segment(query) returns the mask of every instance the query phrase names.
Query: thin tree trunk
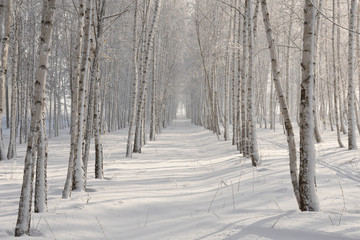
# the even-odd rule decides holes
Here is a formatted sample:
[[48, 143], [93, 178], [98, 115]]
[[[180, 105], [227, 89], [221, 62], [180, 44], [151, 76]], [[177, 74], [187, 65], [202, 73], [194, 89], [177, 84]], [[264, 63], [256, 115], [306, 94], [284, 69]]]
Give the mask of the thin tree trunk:
[[15, 24], [15, 37], [14, 41], [15, 41], [13, 52], [12, 61], [12, 73], [11, 77], [12, 81], [11, 102], [11, 115], [10, 136], [7, 157], [9, 159], [17, 158], [16, 157], [16, 133], [17, 125], [16, 121], [17, 117], [17, 84], [19, 80], [18, 79], [18, 52], [19, 48], [18, 41], [19, 32], [17, 24]]
[[313, 82], [314, 74], [314, 42], [315, 20], [316, 10], [313, 4], [313, 1], [316, 5], [316, 0], [305, 0], [304, 13], [304, 28], [303, 43], [302, 72], [301, 94], [300, 115], [300, 172], [299, 179], [300, 201], [301, 205], [300, 210], [305, 211], [319, 211], [319, 204], [316, 191], [316, 179], [315, 158], [315, 154], [313, 138], [314, 130], [313, 99], [314, 80]]
[[[11, 14], [11, 10], [12, 0], [0, 0], [0, 35], [1, 39], [0, 40], [0, 61], [1, 59], [0, 68], [0, 120], [4, 109], [4, 105], [8, 102], [5, 98], [5, 87], [7, 91], [7, 87], [5, 85], [6, 75], [7, 71], [7, 67], [8, 53], [10, 38]], [[1, 120], [0, 123], [0, 161], [7, 159], [6, 153], [3, 142], [2, 129]], [[7, 107], [7, 117], [9, 112]], [[6, 122], [9, 123], [9, 121]]]
[[[145, 54], [144, 62], [142, 72], [141, 86], [138, 105], [136, 123], [137, 132], [140, 133], [141, 125], [142, 124], [141, 115], [144, 110], [145, 107], [147, 88], [148, 81], [147, 76], [147, 72], [149, 65], [149, 55], [152, 50], [153, 46], [154, 36], [157, 26], [158, 20], [160, 14], [161, 0], [157, 0], [153, 3], [155, 4], [155, 9], [153, 19], [148, 35], [147, 48]], [[134, 140], [134, 152], [141, 152], [141, 138], [140, 134], [137, 134], [137, 139]]]
[[299, 208], [301, 207], [300, 203], [299, 184], [298, 179], [297, 158], [295, 138], [288, 107], [287, 106], [287, 101], [286, 96], [284, 96], [280, 80], [280, 73], [277, 58], [278, 54], [277, 53], [275, 41], [272, 35], [272, 29], [270, 23], [270, 18], [267, 6], [266, 0], [261, 0], [262, 10], [265, 29], [269, 46], [270, 54], [271, 58], [272, 70], [273, 81], [276, 89], [279, 101], [280, 107], [281, 112], [284, 119], [284, 124], [286, 129], [287, 135], [286, 133], [289, 152], [289, 156], [290, 174], [294, 192]]
[[[247, 12], [248, 10], [247, 3], [248, 5], [248, 0], [245, 0], [245, 15], [243, 25], [243, 54], [242, 59], [243, 57], [241, 76], [242, 83], [241, 86], [241, 103], [238, 107], [241, 105], [241, 143], [243, 156], [249, 156], [249, 152], [248, 149], [249, 145], [248, 138], [248, 131], [249, 133], [247, 118], [248, 118], [248, 114], [246, 110], [247, 108], [247, 101], [246, 103], [247, 95], [247, 87], [248, 81], [247, 71], [248, 53], [247, 51], [248, 47], [247, 26], [247, 22], [249, 19], [247, 18], [248, 14]], [[240, 20], [239, 23], [240, 25]]]
[[357, 0], [351, 0], [350, 16], [349, 27], [350, 31], [349, 32], [349, 40], [348, 63], [348, 149], [351, 150], [357, 149], [356, 140], [356, 130], [354, 110], [354, 54], [354, 36], [356, 16], [357, 4]]
[[[285, 56], [286, 62], [285, 74], [286, 88], [286, 101], [290, 115], [291, 117], [290, 100], [289, 102], [290, 90], [290, 48], [289, 46], [286, 50], [286, 58]], [[288, 37], [287, 45], [290, 46], [292, 38], [293, 19], [294, 14], [293, 14], [292, 10], [293, 12], [295, 8], [295, 0], [291, 0], [290, 13], [290, 18], [289, 23], [288, 34], [287, 39]]]
[[37, 151], [36, 173], [35, 192], [35, 198], [34, 211], [37, 213], [45, 212], [47, 207], [47, 160], [48, 156], [47, 145], [46, 128], [45, 115], [43, 112], [43, 119], [38, 126], [39, 130], [37, 144], [38, 144]]
[[339, 74], [338, 76], [336, 65], [336, 60], [335, 41], [335, 1], [337, 0], [333, 0], [333, 23], [334, 21], [332, 28], [332, 56], [333, 56], [332, 60], [333, 72], [333, 77], [334, 99], [334, 101], [335, 123], [338, 143], [340, 148], [343, 148], [344, 146], [341, 140], [340, 129], [339, 122], [338, 103], [338, 90], [337, 85], [338, 79], [337, 81]]
[[232, 55], [230, 51], [230, 45], [232, 42], [232, 28], [234, 20], [231, 18], [230, 20], [228, 32], [228, 41], [226, 49], [225, 72], [224, 80], [225, 80], [224, 90], [225, 94], [224, 99], [224, 140], [227, 141], [229, 140], [229, 136], [230, 114], [230, 89], [231, 69], [231, 61]]
[[39, 58], [38, 67], [36, 73], [36, 77], [34, 91], [34, 99], [31, 112], [31, 118], [30, 133], [28, 139], [27, 149], [25, 159], [25, 164], [24, 168], [23, 181], [20, 198], [18, 216], [15, 231], [15, 236], [21, 236], [25, 234], [29, 235], [30, 231], [31, 211], [34, 174], [35, 161], [34, 156], [34, 151], [36, 151], [38, 131], [41, 124], [45, 103], [45, 91], [46, 77], [48, 66], [48, 58], [50, 51], [51, 41], [56, 4], [56, 0], [43, 0], [42, 20], [41, 29], [41, 34], [39, 44]]
[[156, 60], [155, 45], [153, 48], [153, 59], [152, 63], [153, 67], [152, 72], [152, 85], [151, 98], [152, 96], [151, 103], [151, 110], [150, 129], [150, 137], [149, 135], [150, 141], [155, 141], [155, 137], [156, 133], [155, 132], [156, 114], [156, 72], [156, 66], [157, 62]]
[[[319, 127], [318, 100], [319, 99], [318, 92], [318, 88], [320, 80], [320, 74], [315, 69], [316, 69], [316, 65], [314, 65], [314, 115], [314, 131], [315, 141], [319, 143], [323, 141], [321, 135]], [[317, 62], [319, 51], [318, 52], [319, 40], [319, 33], [321, 16], [320, 12], [316, 12], [316, 25], [315, 30], [316, 28], [315, 35], [315, 43], [314, 64]], [[321, 12], [322, 6], [322, 0], [318, 0], [319, 4], [318, 3], [318, 8]]]
[[248, 115], [249, 123], [249, 133], [250, 139], [249, 144], [250, 156], [252, 161], [252, 165], [255, 167], [260, 164], [260, 157], [258, 151], [257, 139], [256, 128], [256, 124], [254, 104], [254, 88], [255, 84], [254, 73], [254, 55], [253, 51], [254, 45], [253, 22], [252, 17], [253, 7], [252, 0], [248, 0], [248, 21], [249, 55], [249, 59], [248, 82], [248, 107], [249, 117]]
[[87, 5], [85, 13], [84, 36], [84, 40], [80, 72], [79, 85], [79, 100], [78, 115], [77, 144], [77, 149], [75, 157], [74, 168], [74, 176], [73, 189], [79, 191], [85, 190], [85, 175], [83, 167], [83, 158], [82, 160], [83, 152], [84, 123], [85, 113], [85, 102], [86, 94], [88, 79], [87, 73], [88, 73], [88, 61], [90, 46], [90, 30], [92, 6], [92, 0], [87, 0]]
[[77, 148], [77, 142], [78, 120], [78, 110], [79, 88], [79, 81], [81, 61], [81, 52], [83, 41], [83, 33], [84, 19], [85, 13], [84, 0], [79, 0], [78, 17], [77, 33], [77, 37], [76, 42], [74, 47], [75, 57], [73, 65], [74, 65], [74, 69], [72, 70], [73, 76], [71, 87], [71, 137], [70, 154], [69, 158], [67, 176], [62, 196], [65, 199], [70, 197], [71, 191], [73, 184], [73, 179], [74, 165]]
[[132, 155], [132, 140], [134, 133], [133, 134], [136, 118], [137, 109], [138, 91], [138, 81], [139, 83], [138, 74], [138, 53], [137, 32], [137, 25], [138, 5], [138, 1], [140, 0], [135, 0], [134, 19], [133, 40], [133, 64], [134, 76], [133, 87], [132, 102], [129, 125], [129, 129], [127, 142], [126, 157], [131, 159]]
[[99, 18], [98, 22], [97, 31], [96, 51], [94, 55], [94, 62], [97, 63], [93, 66], [95, 69], [94, 73], [98, 73], [94, 76], [96, 80], [95, 84], [94, 107], [94, 126], [95, 148], [95, 179], [102, 179], [104, 175], [103, 168], [103, 147], [101, 139], [101, 132], [100, 123], [101, 125], [100, 118], [101, 118], [100, 113], [100, 87], [101, 79], [98, 72], [99, 66], [99, 55], [102, 49], [103, 23], [103, 18], [105, 14], [106, 0], [103, 0], [100, 10]]
[[[347, 132], [344, 121], [344, 112], [346, 112], [345, 104], [342, 103], [341, 91], [342, 89], [341, 84], [340, 84], [343, 79], [341, 64], [341, 34], [340, 29], [341, 28], [337, 27], [337, 69], [338, 67], [337, 76], [337, 80], [339, 84], [338, 92], [337, 94], [339, 106], [339, 110], [340, 114], [339, 113], [340, 125], [340, 131], [344, 133], [345, 134], [347, 134]], [[340, 0], [338, 0], [337, 3], [337, 10], [338, 8], [337, 15], [338, 20], [337, 24], [341, 25], [341, 15]]]
[[[237, 116], [237, 112], [240, 111], [240, 107], [238, 106], [236, 94], [238, 91], [238, 86], [235, 81], [236, 58], [236, 52], [235, 47], [232, 48], [231, 60], [232, 62], [231, 66], [232, 68], [231, 72], [232, 92], [232, 122], [233, 127], [232, 130], [233, 130], [232, 145], [238, 145], [239, 137], [237, 133], [237, 125], [241, 123], [238, 122]], [[234, 8], [233, 18], [232, 35], [232, 42], [233, 46], [237, 45], [236, 44], [236, 26], [237, 18], [238, 14]], [[239, 3], [235, 0], [235, 4]]]

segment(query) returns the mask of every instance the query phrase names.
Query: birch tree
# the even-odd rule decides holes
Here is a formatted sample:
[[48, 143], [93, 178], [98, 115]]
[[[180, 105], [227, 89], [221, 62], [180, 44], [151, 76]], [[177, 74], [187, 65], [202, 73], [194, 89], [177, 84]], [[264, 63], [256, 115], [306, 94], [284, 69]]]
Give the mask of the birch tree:
[[18, 96], [17, 98], [18, 91], [17, 86], [19, 81], [18, 78], [18, 72], [19, 48], [18, 39], [19, 35], [19, 31], [17, 23], [15, 25], [15, 29], [14, 44], [12, 58], [12, 70], [11, 77], [12, 81], [11, 88], [12, 86], [11, 97], [11, 115], [10, 132], [10, 136], [8, 150], [7, 158], [10, 159], [16, 158], [16, 138], [17, 120], [16, 122], [17, 116], [17, 112], [18, 100], [17, 102]]
[[355, 131], [356, 127], [355, 123], [354, 106], [354, 35], [356, 18], [357, 6], [357, 0], [351, 0], [350, 14], [349, 25], [349, 35], [348, 66], [348, 149], [351, 150], [357, 149], [356, 142], [356, 133]]
[[96, 35], [95, 51], [94, 56], [92, 70], [92, 76], [95, 80], [94, 99], [94, 116], [93, 114], [94, 122], [94, 127], [95, 149], [95, 178], [102, 179], [104, 174], [103, 171], [103, 147], [101, 138], [100, 123], [100, 87], [101, 79], [98, 72], [100, 55], [103, 45], [103, 34], [104, 20], [106, 4], [106, 0], [102, 0], [99, 11], [98, 17], [98, 21]]
[[132, 158], [132, 141], [134, 133], [133, 134], [136, 118], [137, 107], [138, 91], [138, 53], [137, 32], [138, 4], [138, 0], [135, 0], [134, 15], [133, 37], [133, 68], [134, 74], [133, 85], [132, 102], [129, 125], [129, 129], [127, 141], [126, 157], [130, 158], [131, 156]]
[[153, 47], [154, 39], [154, 34], [155, 34], [159, 16], [161, 4], [161, 0], [157, 0], [154, 2], [155, 8], [154, 13], [147, 39], [147, 44], [146, 49], [143, 66], [141, 74], [142, 77], [141, 82], [141, 87], [140, 89], [138, 105], [136, 119], [136, 130], [137, 134], [134, 140], [134, 152], [141, 152], [141, 135], [140, 133], [142, 121], [141, 114], [144, 110], [145, 106], [146, 97], [148, 81], [147, 74], [150, 62], [149, 57]]
[[254, 103], [254, 80], [255, 82], [254, 75], [254, 55], [253, 51], [254, 47], [254, 40], [253, 21], [252, 17], [253, 11], [253, 5], [251, 0], [249, 0], [248, 3], [248, 33], [249, 41], [248, 39], [249, 47], [248, 45], [249, 51], [249, 59], [248, 82], [248, 116], [250, 127], [249, 125], [250, 137], [249, 147], [250, 152], [250, 156], [252, 161], [252, 166], [258, 166], [260, 163], [260, 159], [258, 151], [257, 141], [256, 126], [255, 114]]
[[314, 129], [313, 100], [314, 79], [314, 43], [315, 23], [316, 7], [315, 9], [316, 0], [305, 0], [304, 11], [303, 53], [301, 66], [302, 68], [301, 96], [300, 111], [300, 168], [299, 179], [300, 201], [300, 209], [303, 211], [319, 211], [319, 202], [317, 197], [316, 188], [315, 152], [313, 139]]
[[[12, 0], [1, 0], [0, 3], [0, 62], [0, 117], [1, 118], [5, 105], [5, 82], [7, 71], [7, 63], [9, 46], [10, 38], [11, 13]], [[7, 159], [7, 158], [3, 142], [2, 129], [1, 120], [0, 123], [0, 161]]]
[[72, 74], [73, 77], [71, 87], [71, 133], [70, 154], [69, 158], [67, 176], [62, 196], [62, 198], [69, 198], [73, 184], [73, 176], [75, 159], [77, 148], [77, 140], [78, 122], [79, 84], [80, 71], [81, 57], [81, 53], [83, 42], [83, 32], [85, 12], [84, 0], [79, 0], [78, 15], [77, 31], [77, 35], [76, 42], [74, 46], [74, 60]]
[[85, 174], [83, 164], [83, 139], [85, 111], [85, 99], [87, 86], [88, 82], [88, 78], [87, 74], [88, 68], [90, 45], [90, 27], [92, 12], [92, 0], [87, 0], [87, 5], [85, 13], [84, 34], [81, 64], [80, 70], [79, 85], [78, 115], [78, 123], [76, 140], [76, 149], [74, 161], [73, 178], [74, 178], [73, 185], [73, 189], [79, 191], [85, 190]]
[[48, 67], [48, 58], [50, 51], [54, 18], [54, 14], [56, 6], [56, 0], [43, 0], [41, 28], [39, 47], [39, 56], [38, 67], [36, 71], [36, 76], [34, 88], [33, 101], [31, 112], [31, 119], [30, 132], [28, 138], [27, 149], [25, 157], [24, 168], [23, 181], [20, 198], [18, 216], [15, 231], [15, 236], [29, 235], [30, 233], [31, 210], [32, 202], [35, 160], [35, 153], [37, 146], [37, 140], [42, 119], [42, 115], [45, 105], [44, 101], [46, 78]]
[[152, 63], [153, 67], [152, 72], [152, 76], [151, 99], [151, 113], [150, 119], [151, 117], [150, 124], [150, 132], [149, 137], [150, 141], [155, 141], [156, 129], [156, 63], [157, 65], [156, 59], [155, 44], [153, 48], [152, 59]]
[[47, 207], [47, 160], [48, 156], [46, 130], [45, 119], [45, 115], [43, 111], [43, 118], [39, 125], [38, 129], [37, 150], [36, 171], [35, 192], [34, 211], [37, 213], [45, 212]]
[[[300, 203], [299, 184], [298, 179], [297, 158], [295, 138], [288, 107], [286, 95], [284, 96], [280, 80], [280, 71], [278, 65], [278, 55], [275, 41], [272, 35], [272, 28], [270, 22], [270, 16], [269, 12], [267, 8], [267, 4], [266, 0], [261, 0], [261, 5], [265, 29], [269, 46], [271, 60], [273, 80], [278, 97], [280, 105], [280, 109], [282, 114], [284, 118], [284, 122], [286, 130], [287, 140], [289, 152], [289, 157], [290, 173], [293, 189], [299, 207], [300, 209]], [[287, 82], [286, 82], [288, 87], [288, 80]]]
[[332, 57], [333, 77], [333, 92], [334, 105], [335, 117], [335, 123], [337, 136], [337, 140], [339, 145], [339, 147], [343, 148], [344, 146], [341, 139], [340, 132], [339, 120], [338, 103], [338, 77], [336, 64], [335, 37], [335, 29], [336, 25], [335, 20], [335, 1], [337, 0], [333, 0], [332, 4], [333, 16], [332, 21], [333, 19], [332, 30], [332, 38], [331, 36], [332, 44]]

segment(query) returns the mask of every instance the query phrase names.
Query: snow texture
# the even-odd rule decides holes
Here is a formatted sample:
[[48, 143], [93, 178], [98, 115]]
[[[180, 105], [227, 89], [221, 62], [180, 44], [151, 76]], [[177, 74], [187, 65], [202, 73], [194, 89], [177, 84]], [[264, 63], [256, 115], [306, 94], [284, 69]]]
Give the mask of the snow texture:
[[[295, 239], [315, 239], [319, 240], [360, 239], [360, 206], [358, 201], [360, 183], [359, 160], [359, 152], [337, 148], [336, 132], [324, 132], [325, 143], [316, 144], [318, 194], [321, 205], [321, 212], [300, 212], [297, 207], [289, 174], [289, 164], [286, 138], [279, 125], [276, 132], [266, 129], [258, 129], [259, 153], [263, 161], [261, 166], [253, 168], [250, 160], [242, 157], [230, 143], [220, 140], [213, 134], [184, 120], [177, 120], [158, 137], [156, 142], [150, 142], [143, 149], [142, 154], [134, 154], [132, 159], [125, 158], [127, 129], [108, 134], [103, 137], [104, 145], [104, 179], [94, 179], [94, 151], [90, 152], [87, 192], [73, 192], [70, 199], [62, 199], [61, 195], [67, 171], [67, 161], [69, 153], [69, 141], [68, 130], [62, 132], [60, 137], [49, 139], [48, 182], [48, 213], [32, 214], [31, 231], [32, 239], [177, 239], [182, 240], [209, 239], [264, 239], [284, 240]], [[18, 157], [15, 161], [0, 161], [0, 239], [13, 239], [22, 179], [23, 162], [26, 144], [18, 146]], [[8, 141], [8, 134], [4, 133], [5, 141]]]

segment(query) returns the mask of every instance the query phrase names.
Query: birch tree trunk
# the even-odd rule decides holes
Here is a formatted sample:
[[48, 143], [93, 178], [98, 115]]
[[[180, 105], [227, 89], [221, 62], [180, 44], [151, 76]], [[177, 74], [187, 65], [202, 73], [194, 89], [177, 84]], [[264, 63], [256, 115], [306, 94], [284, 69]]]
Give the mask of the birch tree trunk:
[[94, 92], [95, 86], [95, 78], [92, 78], [94, 74], [96, 78], [96, 74], [97, 68], [95, 67], [94, 69], [94, 58], [93, 61], [89, 82], [88, 97], [88, 108], [87, 113], [85, 130], [84, 137], [84, 144], [82, 160], [83, 164], [84, 178], [84, 184], [86, 185], [87, 174], [88, 166], [88, 162], [90, 151], [91, 139], [93, 135], [94, 121], [93, 122], [94, 110], [94, 100], [95, 90]]
[[[246, 72], [245, 65], [247, 61], [245, 58], [246, 54], [245, 53], [247, 49], [246, 42], [246, 19], [244, 19], [242, 23], [240, 14], [236, 14], [238, 15], [237, 36], [237, 43], [239, 47], [241, 44], [241, 30], [243, 30], [243, 45], [243, 59], [241, 55], [241, 50], [238, 46], [237, 55], [237, 92], [236, 115], [236, 127], [237, 149], [239, 152], [244, 154], [244, 156], [248, 155], [246, 146], [247, 141], [246, 140], [246, 136], [247, 130], [244, 124], [247, 115], [245, 110], [246, 106]], [[242, 65], [241, 60], [244, 60]], [[243, 29], [241, 28], [243, 22]], [[236, 8], [238, 5], [236, 3]], [[235, 62], [234, 65], [235, 68]]]
[[[240, 123], [238, 121], [237, 116], [237, 112], [240, 111], [240, 106], [238, 106], [237, 101], [237, 97], [238, 87], [241, 87], [236, 84], [235, 79], [236, 59], [236, 52], [235, 47], [232, 48], [231, 59], [232, 63], [231, 65], [232, 69], [231, 72], [232, 92], [232, 115], [233, 113], [232, 120], [232, 126], [233, 124], [232, 132], [233, 130], [232, 143], [234, 145], [238, 145], [239, 137], [237, 133], [237, 127]], [[233, 15], [232, 36], [232, 42], [233, 46], [235, 46], [236, 42], [236, 29], [237, 15], [238, 15], [235, 9], [234, 8]], [[239, 1], [235, 1], [235, 5], [237, 2]]]
[[343, 148], [344, 146], [341, 139], [339, 122], [338, 103], [338, 93], [337, 82], [338, 77], [336, 65], [336, 60], [335, 41], [335, 1], [337, 0], [333, 0], [333, 16], [332, 35], [332, 56], [333, 76], [334, 100], [335, 121], [338, 143], [340, 148]]
[[43, 0], [42, 18], [41, 27], [41, 32], [39, 44], [39, 59], [34, 88], [33, 103], [31, 113], [31, 122], [26, 154], [25, 158], [23, 180], [19, 204], [18, 216], [15, 231], [15, 236], [21, 236], [25, 234], [29, 235], [30, 233], [31, 210], [34, 175], [35, 159], [34, 157], [37, 145], [37, 138], [42, 119], [42, 114], [44, 111], [45, 90], [46, 78], [48, 67], [48, 58], [50, 51], [54, 18], [54, 14], [56, 6], [56, 0]]
[[18, 58], [19, 48], [18, 39], [19, 33], [18, 26], [19, 25], [15, 24], [15, 30], [14, 45], [12, 57], [12, 72], [11, 76], [12, 82], [11, 87], [12, 85], [11, 98], [11, 115], [10, 132], [10, 136], [8, 149], [7, 158], [10, 159], [16, 158], [16, 135], [17, 121], [16, 123], [17, 117], [17, 105], [18, 107], [17, 97], [18, 89], [17, 91], [18, 75]]
[[[345, 104], [342, 103], [341, 90], [346, 88], [345, 87], [345, 86], [342, 87], [340, 83], [344, 78], [342, 74], [341, 59], [341, 52], [342, 54], [341, 47], [341, 36], [340, 27], [337, 27], [337, 47], [336, 45], [337, 51], [337, 72], [338, 87], [337, 98], [338, 96], [339, 109], [340, 131], [344, 133], [345, 134], [347, 134], [347, 130], [345, 126], [344, 120], [345, 118], [343, 113], [347, 111], [346, 110]], [[342, 24], [341, 19], [341, 11], [340, 0], [338, 0], [337, 3], [337, 9], [338, 9], [337, 13], [337, 17], [338, 19], [337, 24], [341, 25]]]
[[138, 90], [138, 52], [137, 31], [137, 23], [138, 5], [138, 1], [140, 0], [135, 0], [134, 19], [133, 40], [133, 62], [134, 78], [133, 85], [132, 102], [129, 125], [129, 129], [127, 142], [126, 157], [131, 159], [132, 155], [132, 140], [134, 133], [133, 134], [136, 117], [137, 108]]
[[[314, 131], [315, 141], [319, 143], [323, 141], [321, 136], [319, 123], [318, 102], [319, 96], [318, 88], [320, 80], [320, 73], [315, 70], [316, 69], [316, 65], [314, 65], [314, 117]], [[321, 16], [320, 12], [316, 12], [316, 23], [314, 40], [315, 42], [314, 64], [318, 61], [318, 57], [319, 37], [319, 33]], [[318, 3], [318, 8], [321, 12], [322, 6], [322, 0], [318, 0], [319, 4]]]
[[313, 4], [317, 4], [315, 0], [304, 0], [304, 28], [303, 43], [302, 72], [301, 94], [300, 113], [300, 174], [299, 179], [300, 201], [301, 205], [300, 210], [305, 211], [319, 211], [319, 204], [316, 191], [316, 181], [315, 158], [315, 154], [313, 138], [314, 130], [313, 99], [314, 80], [313, 82], [314, 74], [314, 42], [315, 20], [316, 10]]
[[85, 101], [88, 78], [87, 74], [88, 70], [89, 55], [90, 45], [90, 29], [92, 6], [92, 0], [87, 0], [87, 5], [85, 13], [84, 34], [84, 40], [80, 72], [79, 85], [79, 99], [78, 114], [77, 145], [77, 149], [75, 157], [74, 166], [74, 176], [73, 189], [79, 191], [85, 190], [85, 175], [83, 167], [83, 163], [82, 159], [83, 153], [83, 139], [85, 111]]
[[356, 130], [354, 110], [354, 36], [356, 16], [357, 4], [357, 0], [351, 0], [350, 14], [349, 29], [350, 29], [349, 34], [349, 40], [348, 63], [348, 149], [351, 150], [357, 149], [356, 140]]
[[156, 76], [156, 66], [157, 62], [156, 60], [155, 45], [153, 48], [153, 58], [152, 63], [153, 67], [152, 72], [152, 79], [151, 104], [151, 110], [150, 129], [150, 135], [149, 137], [150, 141], [155, 141], [155, 137], [156, 133], [155, 134], [156, 118]]
[[[241, 86], [241, 103], [239, 106], [238, 105], [239, 109], [241, 104], [241, 142], [243, 156], [249, 156], [249, 152], [248, 149], [249, 145], [248, 138], [248, 133], [247, 110], [246, 112], [247, 106], [246, 102], [247, 96], [247, 82], [248, 84], [247, 77], [247, 64], [248, 60], [247, 56], [248, 56], [247, 48], [248, 44], [247, 30], [248, 12], [247, 14], [248, 9], [247, 5], [249, 0], [245, 0], [245, 15], [243, 25], [243, 56], [241, 76], [242, 83]], [[240, 59], [239, 61], [238, 65], [239, 63], [240, 65]], [[240, 20], [239, 23], [240, 25]]]
[[[289, 116], [290, 115], [291, 117], [290, 101], [289, 102], [290, 90], [290, 48], [289, 46], [286, 50], [286, 63], [285, 74], [286, 88], [285, 86], [286, 92], [286, 102], [288, 107], [288, 111], [290, 112]], [[292, 10], [293, 12], [295, 8], [295, 0], [291, 0], [290, 12], [291, 10], [290, 16], [288, 32], [288, 38], [287, 45], [290, 46], [292, 38], [293, 19], [294, 14], [292, 14]]]
[[228, 37], [228, 41], [226, 49], [225, 62], [225, 69], [224, 82], [225, 80], [224, 89], [225, 94], [224, 99], [224, 140], [228, 142], [229, 136], [229, 130], [230, 120], [229, 122], [230, 116], [230, 107], [229, 109], [230, 101], [230, 90], [229, 86], [230, 82], [230, 78], [231, 74], [230, 75], [231, 65], [231, 60], [230, 45], [232, 41], [232, 30], [233, 20], [231, 19], [229, 24]]
[[[154, 37], [157, 25], [160, 12], [161, 2], [161, 0], [157, 0], [153, 3], [155, 4], [155, 8], [152, 23], [150, 29], [149, 29], [147, 45], [142, 72], [141, 87], [139, 96], [139, 100], [137, 112], [136, 127], [140, 133], [140, 131], [142, 122], [141, 119], [141, 115], [144, 110], [145, 106], [146, 97], [148, 80], [147, 77], [147, 72], [149, 65], [149, 58], [150, 52], [152, 52]], [[137, 134], [138, 139], [134, 139], [134, 152], [141, 152], [141, 134]]]
[[[5, 102], [5, 82], [7, 70], [8, 51], [9, 47], [10, 37], [11, 13], [12, 0], [0, 0], [0, 55], [0, 61], [1, 59], [0, 66], [0, 120], [4, 110]], [[1, 120], [0, 123], [0, 160], [6, 160], [7, 158], [3, 142], [2, 129]]]
[[103, 0], [101, 6], [98, 20], [97, 31], [96, 44], [96, 48], [94, 56], [94, 62], [93, 69], [94, 71], [92, 77], [94, 77], [96, 81], [95, 80], [94, 103], [94, 127], [95, 149], [95, 179], [102, 179], [104, 175], [103, 170], [103, 147], [101, 139], [100, 117], [100, 87], [101, 79], [98, 72], [99, 66], [99, 62], [100, 54], [102, 49], [103, 25], [104, 24], [103, 19], [105, 15], [106, 0]]
[[83, 42], [83, 33], [84, 19], [85, 13], [84, 0], [79, 0], [78, 17], [77, 33], [77, 37], [76, 42], [74, 46], [74, 51], [75, 53], [73, 67], [73, 77], [71, 87], [71, 137], [70, 154], [69, 158], [67, 176], [64, 188], [62, 195], [62, 198], [69, 198], [73, 184], [73, 179], [74, 165], [77, 148], [77, 142], [78, 120], [78, 110], [79, 88], [79, 81], [81, 61], [81, 53]]
[[280, 110], [284, 119], [284, 123], [286, 130], [287, 135], [287, 140], [289, 152], [289, 157], [290, 173], [293, 189], [299, 207], [300, 209], [300, 202], [299, 185], [298, 178], [297, 159], [296, 146], [293, 129], [287, 102], [288, 100], [284, 95], [281, 84], [280, 79], [280, 74], [277, 57], [278, 55], [276, 47], [275, 41], [272, 35], [272, 30], [270, 22], [270, 16], [268, 11], [267, 6], [266, 0], [261, 0], [261, 4], [264, 24], [268, 42], [269, 46], [271, 60], [273, 80], [278, 97], [280, 106]]
[[250, 144], [249, 149], [253, 167], [260, 165], [260, 159], [258, 151], [257, 139], [256, 128], [255, 111], [254, 106], [254, 79], [253, 75], [254, 71], [254, 55], [253, 50], [254, 46], [253, 19], [252, 20], [253, 5], [252, 0], [248, 0], [248, 20], [249, 54], [249, 59], [248, 82], [248, 102], [249, 122], [250, 126], [249, 127]]
[[47, 159], [48, 157], [47, 144], [45, 118], [45, 114], [43, 111], [43, 118], [38, 127], [38, 134], [37, 145], [38, 143], [37, 152], [36, 172], [35, 193], [35, 200], [34, 209], [36, 213], [45, 212], [47, 207]]

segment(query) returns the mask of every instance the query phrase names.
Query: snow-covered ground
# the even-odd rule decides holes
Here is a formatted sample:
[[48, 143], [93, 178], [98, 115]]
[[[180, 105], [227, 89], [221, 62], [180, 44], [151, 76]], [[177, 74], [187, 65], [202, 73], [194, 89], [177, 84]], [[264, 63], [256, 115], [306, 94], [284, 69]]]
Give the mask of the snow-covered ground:
[[[49, 139], [48, 185], [48, 212], [43, 214], [32, 214], [31, 233], [30, 239], [148, 239], [152, 240], [175, 239], [183, 240], [218, 239], [272, 239], [277, 240], [308, 239], [360, 239], [360, 156], [358, 151], [350, 151], [338, 148], [335, 132], [324, 132], [324, 143], [316, 144], [317, 156], [317, 181], [321, 212], [300, 212], [297, 207], [290, 181], [286, 138], [279, 127], [276, 132], [266, 129], [258, 129], [258, 137], [262, 166], [252, 169], [250, 160], [240, 156], [230, 142], [219, 140], [213, 134], [184, 120], [178, 120], [170, 127], [164, 130], [155, 142], [149, 142], [143, 149], [143, 153], [134, 155], [132, 159], [125, 159], [126, 130], [104, 135], [105, 169], [105, 179], [95, 181], [93, 157], [89, 169], [86, 193], [72, 193], [71, 199], [65, 200], [61, 199], [61, 194], [65, 180], [69, 151], [69, 137], [64, 133], [61, 137]], [[0, 239], [13, 239], [21, 184], [25, 145], [19, 145], [18, 150], [18, 161], [0, 161]]]

